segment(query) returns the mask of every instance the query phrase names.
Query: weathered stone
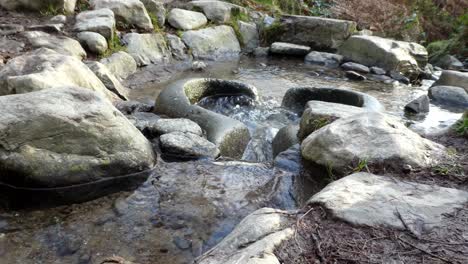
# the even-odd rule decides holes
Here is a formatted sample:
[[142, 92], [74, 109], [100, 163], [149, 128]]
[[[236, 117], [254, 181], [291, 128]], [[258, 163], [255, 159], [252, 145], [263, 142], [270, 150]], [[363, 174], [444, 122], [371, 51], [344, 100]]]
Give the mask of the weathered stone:
[[360, 72], [365, 73], [369, 73], [370, 71], [371, 70], [367, 67], [363, 65], [357, 63], [351, 62], [347, 62], [341, 65], [341, 66], [344, 70]]
[[109, 8], [114, 14], [118, 26], [120, 22], [123, 27], [135, 27], [144, 30], [152, 30], [153, 26], [151, 20], [143, 3], [138, 0], [127, 0], [123, 1], [119, 0], [91, 0], [90, 3], [93, 9]]
[[57, 15], [53, 17], [49, 20], [51, 23], [58, 24], [65, 24], [67, 21], [67, 17], [64, 15]]
[[44, 32], [36, 31], [30, 31], [23, 33], [33, 48], [46, 48], [51, 49], [55, 51], [64, 55], [68, 55], [78, 57], [76, 58], [82, 59], [86, 57], [86, 53], [78, 41], [64, 36], [55, 36]]
[[279, 25], [275, 26], [274, 32], [272, 32], [272, 40], [309, 46], [315, 50], [335, 50], [353, 33], [356, 28], [356, 23], [351, 21], [324, 18], [307, 16], [301, 16], [283, 15], [280, 20]]
[[191, 1], [188, 5], [194, 9], [201, 9], [208, 19], [215, 22], [220, 23], [226, 23], [231, 21], [231, 17], [233, 13], [240, 12], [247, 13], [246, 9], [240, 6], [234, 4], [228, 3], [222, 1], [208, 0], [201, 0], [197, 1]]
[[151, 133], [151, 129], [156, 123], [156, 122], [161, 118], [153, 113], [145, 112], [135, 112], [128, 116], [127, 115], [128, 120], [139, 130], [143, 133], [146, 137], [151, 139], [157, 136], [152, 131]]
[[329, 67], [338, 67], [341, 63], [343, 59], [341, 55], [330, 53], [314, 51], [311, 51], [305, 58], [305, 63], [312, 64]]
[[133, 33], [129, 33], [123, 36], [123, 41], [127, 47], [127, 51], [135, 60], [138, 66], [145, 66], [151, 64], [165, 62], [169, 62], [171, 58], [171, 54], [167, 46], [163, 35], [158, 33], [151, 33], [143, 34]]
[[207, 67], [206, 63], [205, 63], [201, 61], [193, 61], [192, 66], [193, 67], [191, 67], [193, 71], [204, 71]]
[[259, 45], [260, 39], [259, 40], [259, 35], [256, 24], [254, 23], [250, 23], [242, 21], [238, 21], [239, 31], [239, 32], [241, 36], [241, 40], [240, 41], [242, 45], [244, 50], [249, 53], [254, 51]]
[[298, 125], [291, 124], [280, 129], [274, 138], [272, 144], [273, 157], [275, 157], [280, 153], [288, 149], [292, 146], [298, 143], [299, 143], [298, 137], [298, 133], [299, 127]]
[[377, 75], [385, 75], [386, 73], [387, 72], [383, 69], [378, 67], [372, 66], [374, 67], [370, 67], [370, 72]]
[[113, 101], [116, 100], [116, 96], [106, 89], [104, 85], [88, 67], [79, 60], [72, 56], [63, 55], [49, 49], [41, 48], [12, 59], [8, 63], [0, 72], [0, 95], [27, 93], [44, 89], [66, 86], [76, 86], [90, 89], [95, 91], [101, 95], [108, 98]]
[[443, 226], [443, 217], [463, 208], [468, 201], [468, 192], [460, 190], [397, 180], [397, 179], [362, 172], [347, 176], [330, 184], [310, 199], [308, 203], [321, 205], [335, 217], [355, 225], [369, 226], [378, 228], [383, 227], [406, 230], [418, 236], [436, 227]]
[[362, 81], [366, 80], [367, 78], [364, 76], [354, 71], [346, 71], [345, 74], [345, 76], [351, 80]]
[[197, 30], [188, 31], [183, 33], [182, 39], [188, 47], [192, 50], [192, 54], [195, 59], [218, 60], [238, 59], [241, 49], [234, 30], [229, 26], [224, 25]]
[[301, 151], [304, 158], [319, 165], [330, 167], [339, 173], [345, 173], [356, 164], [363, 161], [370, 165], [384, 166], [396, 170], [400, 170], [406, 164], [416, 167], [427, 167], [432, 165], [437, 162], [440, 157], [445, 152], [444, 147], [421, 137], [393, 118], [387, 115], [377, 112], [367, 112], [349, 117], [340, 119], [318, 130], [311, 134], [302, 142]]
[[282, 55], [303, 56], [307, 55], [310, 51], [310, 47], [288, 43], [278, 42], [276, 42], [271, 45], [270, 49], [270, 53]]
[[113, 38], [116, 24], [114, 14], [111, 9], [105, 8], [100, 9], [88, 11], [84, 11], [80, 13], [76, 16], [76, 22], [74, 26], [73, 30], [80, 32], [85, 31], [95, 32], [100, 34], [109, 40]]
[[468, 93], [468, 72], [460, 72], [456, 71], [444, 70], [441, 75], [439, 79], [432, 85], [435, 86], [455, 86], [464, 88]]
[[415, 99], [406, 105], [404, 109], [409, 112], [414, 113], [425, 113], [429, 112], [429, 98], [427, 95], [423, 95]]
[[124, 87], [116, 77], [110, 72], [106, 66], [99, 62], [95, 61], [88, 61], [90, 62], [86, 62], [86, 64], [96, 76], [100, 79], [107, 89], [111, 91], [122, 99], [127, 101], [128, 97], [128, 93], [129, 93], [128, 89]]
[[174, 58], [178, 60], [187, 60], [191, 58], [187, 52], [187, 48], [186, 46], [178, 36], [171, 34], [167, 34], [166, 37], [167, 42], [170, 49]]
[[215, 157], [219, 156], [220, 152], [216, 145], [205, 139], [197, 135], [191, 133], [173, 132], [172, 133], [164, 134], [160, 137], [160, 141], [161, 149], [165, 155], [167, 154], [185, 157], [196, 157], [194, 158], [203, 157]]
[[155, 135], [159, 135], [166, 134], [174, 132], [189, 133], [194, 134], [199, 136], [203, 136], [203, 132], [200, 126], [196, 123], [188, 119], [180, 118], [174, 119], [160, 119], [156, 122], [154, 124], [150, 129]]
[[137, 66], [134, 58], [130, 55], [124, 51], [120, 51], [111, 55], [110, 57], [106, 58], [100, 60], [101, 63], [105, 65], [114, 76], [121, 80], [126, 79], [130, 75], [136, 72]]
[[[135, 127], [120, 113], [112, 105], [107, 99], [88, 89], [67, 86], [62, 88], [53, 88], [26, 94], [4, 96], [0, 97], [0, 109], [3, 114], [0, 120], [0, 133], [2, 140], [0, 151], [0, 175], [3, 182], [19, 187], [40, 188], [66, 187], [81, 184], [88, 184], [143, 171], [149, 169], [154, 165], [155, 159], [151, 145]], [[65, 196], [77, 196], [72, 192], [67, 192]], [[20, 133], [12, 133], [12, 131], [23, 131]]]
[[170, 11], [168, 17], [168, 21], [170, 25], [177, 29], [187, 30], [196, 29], [206, 25], [208, 21], [205, 15], [202, 13], [186, 10], [175, 8]]
[[0, 0], [0, 6], [8, 10], [21, 10], [23, 9], [35, 11], [42, 11], [46, 10], [51, 7], [55, 8], [63, 12], [69, 13], [73, 13], [76, 5], [76, 0], [56, 0], [52, 2], [48, 1], [24, 0]]
[[97, 33], [93, 32], [81, 32], [77, 34], [77, 37], [80, 42], [84, 47], [90, 51], [95, 54], [103, 54], [108, 48], [107, 40], [101, 35]]
[[119, 102], [115, 105], [117, 109], [123, 113], [124, 114], [128, 115], [139, 112], [149, 112], [153, 111], [153, 105], [136, 101], [128, 100], [130, 101], [123, 101]]
[[346, 40], [339, 49], [339, 53], [345, 57], [345, 60], [349, 60], [368, 66], [376, 66], [388, 71], [396, 71], [401, 72], [407, 77], [411, 79], [417, 78], [417, 77], [427, 63], [428, 58], [428, 54], [425, 48], [419, 44], [399, 41], [372, 36], [357, 36], [355, 35]]
[[166, 8], [165, 10], [163, 1], [157, 0], [140, 0], [144, 5], [149, 13], [153, 14], [157, 19], [157, 22], [159, 27], [163, 27], [165, 23], [166, 19]]
[[430, 98], [437, 102], [441, 104], [446, 104], [444, 105], [451, 106], [468, 107], [468, 94], [463, 88], [454, 86], [432, 86], [429, 90], [428, 94]]

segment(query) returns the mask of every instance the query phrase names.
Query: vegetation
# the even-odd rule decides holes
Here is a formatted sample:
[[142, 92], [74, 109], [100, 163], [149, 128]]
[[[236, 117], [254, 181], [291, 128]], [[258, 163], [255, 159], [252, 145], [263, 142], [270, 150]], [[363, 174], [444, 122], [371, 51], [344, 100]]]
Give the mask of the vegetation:
[[44, 9], [40, 11], [40, 14], [43, 16], [54, 16], [60, 14], [62, 10], [55, 5], [53, 3], [49, 2]]
[[77, 13], [78, 12], [80, 12], [85, 11], [90, 9], [90, 5], [89, 0], [78, 0], [76, 4]]
[[240, 31], [239, 24], [238, 22], [241, 21], [248, 22], [250, 19], [248, 15], [248, 14], [245, 13], [238, 9], [233, 9], [231, 16], [231, 20], [229, 23], [229, 24], [233, 29], [234, 30], [237, 37], [241, 44], [242, 43], [244, 42], [243, 39], [242, 35]]
[[110, 40], [108, 42], [108, 48], [105, 53], [102, 54], [101, 53], [100, 58], [108, 57], [114, 53], [117, 52], [122, 51], [126, 51], [126, 47], [123, 45], [122, 44], [118, 35], [114, 31], [114, 34]]
[[358, 164], [354, 169], [353, 167], [353, 172], [360, 172], [364, 170], [365, 169], [369, 172], [368, 164], [368, 160], [366, 159], [361, 159], [363, 160], [359, 160]]
[[164, 31], [159, 24], [157, 16], [154, 13], [150, 12], [148, 14], [150, 18], [154, 28], [154, 32], [157, 33], [163, 33]]
[[462, 119], [456, 123], [455, 128], [457, 133], [462, 136], [468, 137], [468, 114], [466, 113], [465, 113]]

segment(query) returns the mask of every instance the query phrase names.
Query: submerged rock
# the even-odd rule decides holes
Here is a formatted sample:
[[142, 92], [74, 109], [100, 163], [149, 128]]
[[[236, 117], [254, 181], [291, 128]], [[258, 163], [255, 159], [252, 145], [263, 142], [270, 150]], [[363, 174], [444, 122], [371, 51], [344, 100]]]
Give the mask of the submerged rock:
[[427, 95], [423, 95], [415, 99], [406, 105], [404, 109], [409, 112], [414, 113], [425, 113], [429, 112], [430, 106], [429, 98]]
[[460, 87], [450, 86], [432, 86], [429, 90], [428, 94], [430, 98], [437, 102], [441, 104], [446, 104], [444, 105], [451, 106], [468, 107], [468, 93], [464, 89]]
[[29, 31], [24, 33], [25, 38], [26, 37], [33, 48], [47, 48], [55, 51], [64, 55], [74, 56], [79, 59], [83, 59], [86, 57], [86, 53], [78, 41], [64, 36], [55, 36], [44, 32], [36, 31]]
[[203, 13], [196, 12], [182, 9], [175, 8], [170, 11], [168, 17], [168, 21], [171, 26], [177, 29], [188, 30], [196, 29], [201, 27], [207, 24], [207, 19]]
[[305, 56], [310, 51], [310, 47], [288, 43], [280, 42], [276, 42], [271, 45], [270, 49], [270, 53], [275, 54], [284, 55], [301, 56]]
[[125, 27], [135, 27], [144, 30], [152, 30], [153, 26], [151, 20], [143, 3], [138, 0], [127, 0], [123, 1], [119, 0], [91, 0], [90, 4], [93, 9], [98, 9], [107, 8], [113, 11], [117, 24], [121, 24]]
[[137, 33], [129, 33], [124, 35], [123, 41], [127, 47], [127, 51], [135, 60], [138, 66], [146, 66], [146, 65], [164, 62], [169, 62], [171, 58], [171, 53], [168, 48], [163, 35], [158, 33], [139, 34]]
[[305, 62], [307, 63], [314, 64], [322, 66], [331, 67], [338, 67], [341, 63], [343, 59], [341, 55], [330, 53], [314, 51], [311, 51], [305, 58]]
[[190, 133], [174, 132], [170, 132], [172, 133], [165, 134], [160, 137], [160, 141], [161, 149], [164, 154], [168, 154], [177, 156], [198, 158], [199, 157], [210, 157], [215, 158], [219, 156], [220, 152], [216, 145], [205, 139], [197, 135]]
[[433, 228], [443, 225], [443, 216], [463, 208], [468, 201], [468, 192], [455, 189], [402, 181], [392, 178], [362, 172], [353, 174], [331, 183], [320, 192], [315, 195], [309, 200], [309, 204], [320, 204], [335, 217], [355, 225], [361, 225], [375, 227], [390, 227], [411, 232], [416, 235], [429, 231]]
[[103, 36], [108, 40], [113, 39], [116, 24], [114, 14], [111, 9], [105, 8], [100, 9], [88, 11], [84, 11], [80, 13], [76, 16], [76, 21], [73, 30], [80, 32], [87, 31], [99, 33]]

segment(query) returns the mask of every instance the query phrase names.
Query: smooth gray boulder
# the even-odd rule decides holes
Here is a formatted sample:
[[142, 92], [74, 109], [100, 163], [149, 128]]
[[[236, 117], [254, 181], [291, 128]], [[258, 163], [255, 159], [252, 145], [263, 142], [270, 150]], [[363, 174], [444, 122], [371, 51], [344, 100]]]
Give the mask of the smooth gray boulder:
[[425, 113], [429, 112], [430, 108], [430, 101], [428, 96], [427, 95], [423, 95], [415, 99], [410, 102], [404, 107], [405, 111], [412, 113]]
[[182, 39], [187, 46], [191, 49], [193, 57], [196, 59], [213, 60], [221, 60], [238, 59], [241, 51], [240, 44], [232, 27], [223, 25], [214, 27], [197, 30], [188, 31], [183, 33]]
[[240, 41], [244, 50], [248, 53], [250, 53], [254, 51], [259, 45], [260, 41], [259, 33], [256, 24], [251, 22], [238, 21], [239, 32], [241, 37]]
[[208, 19], [217, 23], [227, 23], [231, 21], [232, 15], [234, 13], [238, 13], [240, 12], [247, 13], [246, 9], [238, 5], [221, 1], [211, 0], [199, 0], [197, 1], [191, 1], [187, 5], [193, 9], [199, 10], [200, 8]]
[[193, 158], [208, 157], [215, 158], [219, 156], [220, 152], [216, 145], [209, 141], [197, 135], [190, 133], [172, 132], [167, 134], [163, 134], [160, 138], [160, 144], [162, 152], [167, 155], [177, 156], [189, 158]]
[[86, 62], [86, 64], [89, 68], [101, 81], [105, 86], [107, 89], [111, 91], [122, 99], [124, 100], [128, 100], [128, 98], [129, 92], [127, 88], [123, 86], [119, 80], [110, 72], [106, 66], [99, 62], [95, 61], [88, 61], [90, 62]]
[[440, 78], [431, 86], [455, 86], [464, 88], [467, 93], [468, 91], [468, 72], [463, 72], [448, 70], [444, 70], [441, 75]]
[[169, 47], [171, 51], [173, 57], [178, 60], [186, 60], [190, 59], [190, 56], [187, 51], [187, 47], [186, 46], [178, 36], [171, 34], [166, 34], [166, 40]]
[[134, 58], [126, 52], [122, 51], [114, 53], [109, 57], [104, 58], [99, 61], [106, 66], [109, 70], [115, 76], [120, 80], [124, 80], [130, 75], [136, 72], [137, 68], [137, 64]]
[[56, 87], [67, 86], [76, 86], [90, 89], [95, 91], [99, 94], [113, 101], [117, 101], [117, 96], [107, 90], [103, 83], [99, 79], [86, 65], [75, 57], [63, 55], [49, 49], [41, 48], [11, 59], [0, 71], [0, 95], [27, 93]]
[[303, 140], [313, 132], [341, 118], [345, 118], [361, 113], [368, 111], [364, 108], [351, 105], [321, 101], [312, 100], [307, 103], [305, 110], [302, 115], [299, 128], [297, 136], [301, 142]]
[[176, 132], [186, 133], [190, 133], [199, 136], [203, 136], [203, 132], [200, 126], [195, 122], [188, 119], [180, 118], [176, 118], [174, 119], [160, 119], [156, 122], [154, 124], [151, 129], [154, 134], [161, 135]]
[[369, 111], [383, 111], [384, 108], [377, 99], [367, 94], [354, 91], [336, 88], [326, 88], [304, 87], [295, 87], [288, 90], [282, 100], [282, 107], [299, 114], [302, 115], [302, 114], [307, 103], [312, 100], [319, 101], [323, 101], [333, 103], [349, 105], [363, 108]]
[[116, 24], [114, 14], [111, 9], [105, 8], [94, 10], [84, 11], [76, 15], [76, 21], [73, 30], [78, 32], [87, 31], [99, 33], [103, 36], [108, 40], [112, 39], [114, 35]]
[[345, 69], [343, 70], [354, 71], [364, 73], [369, 73], [370, 71], [370, 69], [368, 67], [361, 64], [356, 63], [352, 62], [346, 62], [341, 65], [341, 68]]
[[56, 8], [59, 11], [72, 14], [75, 8], [77, 0], [56, 0], [52, 1], [22, 0], [0, 0], [0, 6], [8, 10], [23, 10], [42, 11], [46, 10], [50, 7]]
[[428, 60], [428, 54], [425, 48], [419, 44], [399, 41], [373, 36], [362, 36], [354, 35], [345, 41], [339, 49], [339, 54], [343, 55], [346, 60], [353, 61], [368, 66], [376, 66], [388, 71], [395, 71], [400, 72], [411, 79], [415, 79], [423, 70]]
[[102, 35], [98, 34], [99, 33], [84, 31], [86, 32], [81, 32], [76, 35], [78, 39], [82, 45], [84, 47], [91, 52], [95, 54], [103, 54], [108, 48], [107, 40]]
[[371, 66], [373, 67], [370, 67], [370, 72], [377, 75], [385, 75], [386, 73], [387, 72], [383, 69], [375, 66]]
[[318, 165], [331, 168], [340, 174], [344, 174], [358, 164], [364, 162], [369, 165], [382, 166], [386, 168], [401, 171], [405, 165], [424, 168], [434, 165], [445, 153], [445, 147], [423, 138], [399, 122], [394, 118], [379, 112], [367, 112], [340, 119], [310, 134], [301, 144], [301, 153], [305, 159]]
[[145, 66], [151, 64], [169, 62], [171, 58], [171, 53], [168, 48], [163, 35], [159, 33], [147, 33], [143, 34], [133, 33], [128, 33], [123, 36], [123, 41], [127, 48], [127, 52], [134, 58], [138, 66]]
[[334, 51], [347, 39], [349, 38], [356, 28], [356, 23], [351, 21], [333, 19], [308, 16], [283, 15], [280, 20], [278, 25], [274, 26], [274, 32], [271, 32], [271, 42], [277, 41], [291, 43], [308, 46], [316, 50]]
[[196, 29], [206, 25], [208, 21], [206, 17], [203, 13], [186, 10], [175, 8], [169, 12], [168, 19], [168, 23], [173, 27], [177, 29], [188, 30]]
[[47, 48], [55, 51], [64, 55], [74, 56], [79, 59], [83, 59], [86, 58], [86, 53], [78, 41], [64, 36], [57, 36], [49, 34], [44, 32], [38, 31], [29, 31], [23, 33], [32, 47], [36, 49], [39, 48]]
[[463, 208], [468, 201], [468, 192], [455, 189], [403, 181], [393, 178], [360, 172], [353, 174], [338, 180], [330, 184], [310, 199], [309, 204], [320, 204], [335, 217], [339, 219], [355, 225], [368, 226], [378, 228], [392, 228], [402, 230], [407, 230], [417, 236], [430, 231], [436, 227], [444, 226], [444, 215], [452, 214]]
[[[131, 177], [131, 174], [143, 172], [152, 168], [155, 163], [155, 157], [150, 143], [107, 99], [88, 89], [67, 86], [60, 88], [52, 88], [26, 94], [4, 96], [0, 97], [0, 110], [3, 114], [0, 120], [0, 177], [2, 182], [20, 188], [57, 188], [72, 187], [78, 185], [88, 185], [105, 181], [111, 181], [120, 177]], [[69, 196], [83, 198], [71, 191], [64, 193], [65, 198]], [[84, 195], [95, 195], [92, 192]]]
[[330, 53], [314, 51], [311, 51], [305, 58], [305, 63], [323, 66], [330, 67], [338, 67], [341, 63], [343, 61], [343, 57], [341, 55]]
[[432, 86], [429, 90], [428, 94], [430, 98], [438, 103], [443, 104], [449, 106], [458, 107], [456, 106], [463, 107], [468, 107], [468, 94], [463, 88], [454, 86]]
[[434, 65], [446, 70], [460, 70], [464, 68], [464, 66], [462, 62], [460, 61], [455, 57], [447, 54], [448, 55], [445, 55], [433, 62], [431, 61]]
[[270, 47], [270, 53], [274, 54], [283, 55], [300, 56], [304, 56], [308, 54], [310, 50], [310, 47], [306, 46], [293, 44], [289, 43], [279, 42], [274, 42]]
[[242, 95], [248, 96], [255, 100], [259, 99], [255, 87], [238, 82], [214, 79], [189, 79], [187, 80], [181, 80], [171, 84], [162, 91], [156, 100], [155, 107], [155, 113], [165, 115], [171, 117], [187, 118], [197, 123], [205, 132], [208, 140], [216, 145], [220, 150], [221, 155], [240, 159], [250, 139], [249, 129], [243, 123], [228, 117], [213, 112], [196, 105], [202, 98], [211, 96]]
[[280, 153], [288, 149], [299, 142], [298, 136], [299, 126], [294, 124], [291, 124], [280, 129], [274, 138], [272, 142], [272, 145], [273, 157], [275, 157]]
[[278, 264], [280, 263], [274, 252], [276, 248], [283, 242], [293, 238], [295, 233], [294, 224], [296, 221], [296, 215], [292, 212], [285, 211], [269, 208], [262, 208], [252, 213], [246, 217], [237, 225], [235, 229], [218, 244], [196, 260], [196, 263], [203, 264], [236, 264], [240, 263], [247, 264]]
[[107, 8], [113, 11], [118, 26], [120, 23], [124, 27], [135, 27], [139, 29], [146, 30], [154, 30], [151, 20], [143, 3], [139, 0], [124, 0], [126, 1], [118, 0], [90, 0], [90, 4], [93, 9]]

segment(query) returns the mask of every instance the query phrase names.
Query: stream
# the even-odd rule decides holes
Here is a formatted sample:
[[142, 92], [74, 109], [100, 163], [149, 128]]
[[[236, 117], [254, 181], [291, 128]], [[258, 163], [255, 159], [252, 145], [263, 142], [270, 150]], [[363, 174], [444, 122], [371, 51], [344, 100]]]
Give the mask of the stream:
[[[456, 109], [445, 109], [432, 104], [430, 112], [426, 115], [406, 116], [402, 108], [414, 98], [426, 93], [432, 82], [424, 81], [420, 87], [411, 87], [401, 84], [386, 84], [372, 81], [354, 82], [347, 80], [342, 71], [304, 64], [300, 60], [243, 58], [237, 63], [215, 63], [203, 73], [192, 72], [175, 75], [171, 81], [189, 77], [207, 77], [237, 80], [256, 86], [260, 96], [259, 102], [252, 102], [243, 97], [207, 98], [198, 104], [215, 112], [230, 116], [246, 124], [253, 136], [241, 161], [225, 159], [172, 162], [160, 160], [152, 176], [134, 191], [120, 192], [85, 203], [33, 210], [0, 210], [0, 263], [100, 263], [103, 259], [116, 255], [139, 264], [170, 263], [191, 263], [195, 258], [215, 245], [235, 227], [243, 217], [257, 209], [264, 207], [287, 209], [300, 208], [308, 198], [323, 187], [325, 183], [314, 183], [306, 179], [308, 171], [302, 169], [299, 152], [290, 151], [281, 155], [280, 159], [289, 161], [280, 166], [274, 166], [271, 142], [278, 130], [288, 124], [300, 122], [298, 116], [280, 107], [282, 97], [289, 88], [300, 86], [335, 87], [363, 92], [375, 97], [385, 106], [387, 113], [397, 117], [418, 133], [424, 134], [441, 132], [458, 120], [462, 113]], [[133, 90], [131, 96], [134, 100], [153, 101], [167, 83], [149, 85]]]

